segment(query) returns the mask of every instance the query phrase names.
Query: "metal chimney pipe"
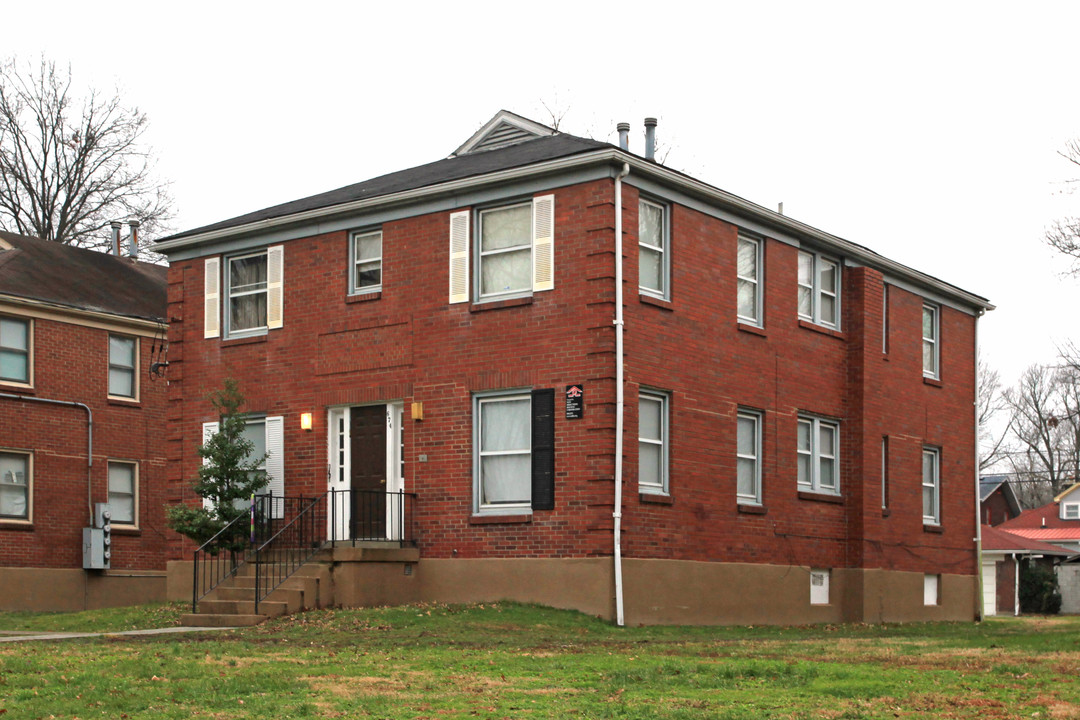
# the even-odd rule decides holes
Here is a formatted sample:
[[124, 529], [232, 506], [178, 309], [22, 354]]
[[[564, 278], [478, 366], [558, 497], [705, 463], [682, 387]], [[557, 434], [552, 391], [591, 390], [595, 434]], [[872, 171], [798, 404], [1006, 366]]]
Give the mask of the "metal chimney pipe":
[[628, 137], [630, 129], [630, 124], [626, 122], [621, 122], [617, 124], [617, 128], [619, 136], [619, 148], [625, 151], [628, 151]]
[[657, 125], [657, 119], [653, 117], [646, 117], [644, 122], [646, 133], [646, 141], [645, 158], [651, 161], [655, 161], [655, 129]]
[[132, 220], [128, 222], [130, 230], [129, 241], [129, 255], [133, 258], [137, 257], [138, 253], [138, 229], [141, 223], [137, 220]]
[[111, 254], [118, 256], [120, 255], [120, 231], [122, 224], [120, 221], [113, 221], [110, 223], [111, 231]]

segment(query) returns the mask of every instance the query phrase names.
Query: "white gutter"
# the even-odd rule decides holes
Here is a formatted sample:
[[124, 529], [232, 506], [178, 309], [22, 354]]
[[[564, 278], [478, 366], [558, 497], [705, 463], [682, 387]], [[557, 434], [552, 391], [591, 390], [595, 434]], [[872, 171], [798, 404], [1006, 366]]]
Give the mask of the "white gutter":
[[624, 330], [623, 307], [623, 274], [622, 181], [630, 172], [630, 164], [624, 163], [621, 171], [615, 178], [615, 314], [616, 394], [614, 492], [613, 527], [615, 600], [616, 606], [616, 624], [624, 627], [624, 612], [621, 543], [621, 520], [623, 469], [623, 434], [625, 401], [624, 384], [624, 357], [623, 352]]
[[568, 157], [374, 197], [208, 231], [155, 243], [152, 250], [161, 252], [194, 246], [237, 236], [266, 232], [281, 227], [384, 207], [545, 174], [549, 174], [600, 163], [612, 163], [631, 168], [641, 176], [650, 176], [721, 206], [819, 243], [823, 248], [854, 259], [871, 267], [908, 278], [925, 287], [974, 307], [992, 311], [995, 307], [980, 297], [896, 262], [860, 246], [655, 163], [612, 147]]

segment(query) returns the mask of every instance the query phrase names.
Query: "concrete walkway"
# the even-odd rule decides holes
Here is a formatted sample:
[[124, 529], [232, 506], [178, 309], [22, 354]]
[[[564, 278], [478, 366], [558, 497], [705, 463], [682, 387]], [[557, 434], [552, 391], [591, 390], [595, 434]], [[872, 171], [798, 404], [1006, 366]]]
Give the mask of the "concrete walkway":
[[195, 627], [182, 626], [176, 627], [112, 632], [80, 633], [70, 633], [60, 632], [56, 633], [44, 632], [27, 633], [10, 635], [6, 633], [0, 634], [0, 643], [29, 641], [60, 640], [83, 638], [125, 636], [136, 636], [159, 635], [229, 630], [238, 629], [230, 627]]

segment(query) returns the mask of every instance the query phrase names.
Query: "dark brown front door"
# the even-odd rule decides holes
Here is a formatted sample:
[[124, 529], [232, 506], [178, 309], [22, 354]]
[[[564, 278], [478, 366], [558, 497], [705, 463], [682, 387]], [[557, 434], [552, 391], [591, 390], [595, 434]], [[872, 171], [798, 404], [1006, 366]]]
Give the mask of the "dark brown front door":
[[351, 527], [353, 539], [386, 539], [386, 406], [373, 406], [355, 407], [351, 408], [351, 486], [352, 492]]

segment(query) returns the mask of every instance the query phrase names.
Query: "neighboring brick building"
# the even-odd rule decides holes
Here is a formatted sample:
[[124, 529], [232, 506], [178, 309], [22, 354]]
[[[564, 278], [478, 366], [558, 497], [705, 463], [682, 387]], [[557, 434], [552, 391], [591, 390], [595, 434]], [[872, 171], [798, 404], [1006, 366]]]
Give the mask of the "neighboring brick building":
[[980, 521], [985, 525], [996, 526], [1021, 514], [1021, 506], [1007, 475], [990, 475], [981, 477], [979, 486], [980, 498]]
[[[230, 376], [237, 379], [272, 454], [267, 468], [287, 495], [318, 495], [330, 489], [381, 487], [416, 494], [411, 523], [421, 558], [382, 598], [454, 601], [521, 598], [617, 618], [620, 574], [627, 622], [754, 623], [969, 619], [978, 613], [977, 503], [974, 418], [976, 318], [991, 307], [984, 299], [613, 145], [569, 136], [503, 111], [447, 159], [165, 238], [156, 248], [170, 256], [170, 501], [196, 501], [189, 487], [201, 460], [192, 450], [214, 418], [206, 396]], [[170, 593], [183, 598], [187, 546], [176, 544]], [[582, 391], [582, 417], [560, 398]], [[300, 426], [307, 412], [315, 417], [311, 431]], [[337, 532], [358, 532], [340, 517]], [[621, 272], [624, 316], [617, 314]]]
[[[0, 586], [0, 610], [71, 610], [161, 600], [165, 598], [164, 452], [165, 380], [150, 373], [152, 363], [164, 360], [166, 267], [8, 233], [0, 232]], [[94, 503], [109, 503], [114, 513], [110, 570], [83, 570], [83, 528], [91, 526]]]

